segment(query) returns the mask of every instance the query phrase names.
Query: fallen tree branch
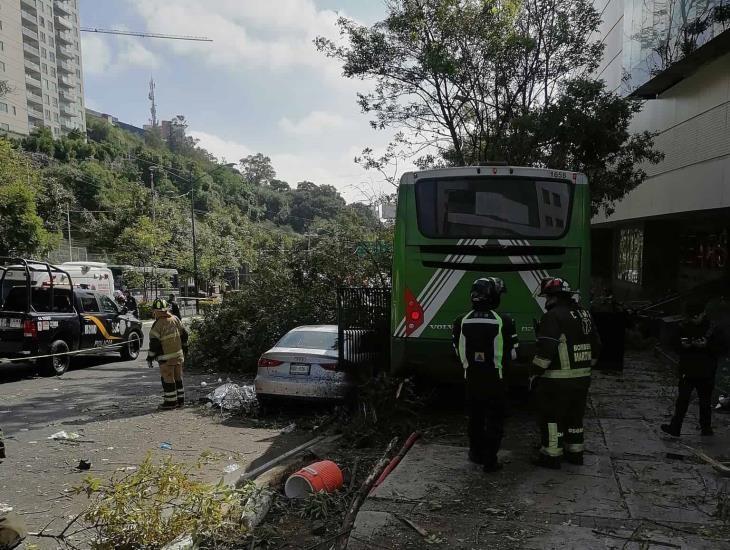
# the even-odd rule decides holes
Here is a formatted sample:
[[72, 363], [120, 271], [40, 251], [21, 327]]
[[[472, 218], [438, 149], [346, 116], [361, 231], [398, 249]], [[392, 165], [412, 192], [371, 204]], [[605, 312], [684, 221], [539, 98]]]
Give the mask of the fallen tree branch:
[[423, 528], [419, 526], [409, 519], [404, 517], [397, 514], [394, 514], [395, 517], [418, 533], [422, 538], [428, 538], [429, 534]]
[[[368, 495], [374, 483], [390, 462], [390, 455], [397, 444], [398, 438], [396, 437], [391, 440], [383, 455], [375, 465], [367, 477], [362, 484], [351, 505], [343, 521], [341, 531], [348, 534], [352, 529], [358, 512]], [[345, 533], [337, 538], [334, 546], [334, 550], [345, 550], [349, 538]]]
[[730, 467], [724, 465], [715, 459], [711, 457], [702, 451], [685, 444], [681, 445], [691, 452], [698, 458], [704, 462], [708, 464], [717, 472], [724, 477], [730, 477]]

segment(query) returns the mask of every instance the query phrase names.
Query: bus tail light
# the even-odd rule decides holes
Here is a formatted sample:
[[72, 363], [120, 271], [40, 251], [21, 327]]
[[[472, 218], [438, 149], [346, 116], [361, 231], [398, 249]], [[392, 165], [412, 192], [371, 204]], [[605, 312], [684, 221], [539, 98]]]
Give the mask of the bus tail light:
[[410, 289], [406, 288], [405, 290], [404, 297], [406, 308], [406, 323], [405, 330], [406, 336], [409, 336], [424, 323], [424, 314], [422, 306], [417, 300], [415, 296]]
[[37, 338], [37, 325], [35, 320], [25, 320], [23, 324], [23, 333], [24, 337], [33, 338]]

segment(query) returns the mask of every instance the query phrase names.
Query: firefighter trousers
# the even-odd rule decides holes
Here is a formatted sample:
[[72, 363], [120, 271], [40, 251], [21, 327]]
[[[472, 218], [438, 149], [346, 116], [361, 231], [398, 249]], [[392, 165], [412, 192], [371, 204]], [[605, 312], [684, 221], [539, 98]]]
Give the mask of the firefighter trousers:
[[182, 368], [183, 370], [183, 362], [178, 360], [173, 361], [160, 362], [160, 368], [163, 391], [163, 404], [168, 405], [176, 404], [180, 405], [184, 404], [184, 390]]
[[506, 400], [506, 394], [503, 381], [497, 379], [487, 382], [467, 379], [467, 391], [468, 435], [471, 455], [488, 466], [496, 464], [503, 434]]
[[714, 388], [714, 377], [693, 378], [685, 376], [680, 377], [678, 388], [678, 395], [675, 408], [675, 412], [671, 422], [672, 427], [680, 431], [685, 416], [691, 399], [692, 392], [696, 389], [699, 400], [699, 418], [701, 429], [711, 429], [712, 395]]
[[558, 462], [565, 452], [582, 457], [584, 449], [584, 440], [583, 423], [589, 386], [590, 386], [590, 376], [571, 379], [553, 379], [539, 378], [536, 382], [534, 389], [535, 393], [535, 401], [541, 438], [540, 453]]

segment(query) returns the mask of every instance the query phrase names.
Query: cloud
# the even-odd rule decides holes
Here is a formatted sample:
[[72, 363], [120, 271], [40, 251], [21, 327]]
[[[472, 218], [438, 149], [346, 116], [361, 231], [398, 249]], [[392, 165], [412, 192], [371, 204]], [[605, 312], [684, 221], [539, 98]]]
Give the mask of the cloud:
[[188, 134], [199, 141], [198, 145], [212, 154], [222, 161], [229, 162], [237, 162], [242, 158], [248, 155], [252, 154], [252, 150], [244, 144], [235, 141], [222, 138], [216, 135], [200, 131], [189, 131]]
[[145, 47], [140, 41], [140, 39], [126, 36], [118, 36], [110, 37], [92, 33], [82, 33], [83, 68], [86, 73], [92, 75], [102, 75], [112, 73], [121, 73], [134, 68], [156, 68], [160, 66], [161, 61], [158, 55]]
[[345, 123], [344, 118], [338, 114], [321, 111], [314, 111], [297, 121], [293, 121], [287, 117], [283, 117], [279, 122], [279, 127], [286, 132], [290, 134], [305, 136], [317, 135], [321, 134], [326, 130], [341, 128]]
[[319, 69], [338, 77], [341, 72], [339, 64], [316, 51], [311, 40], [320, 35], [337, 35], [335, 24], [338, 14], [331, 10], [319, 10], [312, 0], [218, 0], [211, 2], [200, 0], [177, 0], [173, 3], [168, 0], [127, 0], [145, 22], [150, 32], [167, 32], [171, 29], [175, 29], [176, 34], [211, 37], [214, 42], [167, 41], [164, 45], [179, 54], [202, 58], [208, 65], [225, 67], [231, 70], [240, 70], [241, 66], [279, 70], [300, 66]]

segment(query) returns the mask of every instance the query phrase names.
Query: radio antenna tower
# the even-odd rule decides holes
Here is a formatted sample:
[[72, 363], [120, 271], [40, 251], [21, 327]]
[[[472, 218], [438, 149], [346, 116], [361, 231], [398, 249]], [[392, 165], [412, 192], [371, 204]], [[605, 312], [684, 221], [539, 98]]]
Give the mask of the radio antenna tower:
[[151, 116], [151, 124], [153, 128], [156, 128], [158, 124], [157, 117], [157, 108], [155, 100], [155, 83], [153, 78], [151, 77], [149, 85], [149, 93], [148, 97], [151, 102], [151, 110], [150, 108]]

